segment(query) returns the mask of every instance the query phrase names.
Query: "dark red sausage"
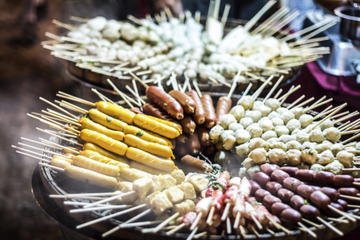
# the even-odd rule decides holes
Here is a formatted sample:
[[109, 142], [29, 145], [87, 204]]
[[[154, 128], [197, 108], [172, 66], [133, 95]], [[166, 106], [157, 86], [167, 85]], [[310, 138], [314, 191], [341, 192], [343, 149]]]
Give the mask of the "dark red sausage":
[[315, 174], [314, 180], [317, 184], [318, 185], [327, 185], [332, 184], [333, 180], [334, 174], [330, 172], [321, 171], [321, 172]]
[[195, 103], [192, 98], [185, 94], [177, 90], [173, 90], [169, 92], [169, 95], [176, 99], [180, 104], [183, 108], [185, 112], [185, 113], [189, 114], [193, 114], [195, 111], [195, 107], [196, 109]]
[[316, 219], [316, 217], [320, 216], [320, 214], [319, 210], [315, 207], [311, 205], [307, 204], [306, 204], [302, 206], [301, 206], [299, 210], [303, 217], [307, 218], [308, 219]]
[[333, 178], [333, 182], [334, 186], [339, 187], [349, 187], [353, 186], [353, 184], [354, 178], [352, 176], [348, 175], [335, 175]]
[[332, 201], [336, 201], [338, 199], [339, 195], [338, 191], [334, 188], [328, 187], [323, 187], [319, 190], [322, 192], [326, 194], [331, 200]]
[[191, 135], [189, 136], [187, 144], [191, 154], [195, 154], [199, 153], [200, 149], [201, 149], [201, 145], [199, 139], [197, 131], [196, 131]]
[[280, 220], [285, 223], [290, 225], [294, 225], [298, 222], [301, 221], [302, 216], [301, 216], [300, 212], [297, 211], [291, 208], [290, 208], [283, 210], [280, 215]]
[[185, 133], [190, 134], [188, 135], [192, 135], [194, 132], [196, 128], [196, 124], [194, 120], [193, 120], [191, 116], [185, 116], [180, 122], [183, 129]]
[[278, 190], [277, 196], [284, 202], [290, 202], [291, 197], [295, 194], [291, 191], [287, 189], [283, 188], [282, 188]]
[[[329, 216], [333, 217], [337, 217], [341, 216], [340, 214], [333, 210], [329, 208], [330, 209], [325, 210], [326, 214]], [[339, 210], [342, 211], [344, 210], [342, 206], [343, 205], [339, 205], [341, 204], [335, 202], [331, 202], [330, 205], [331, 206], [334, 208]]]
[[164, 112], [159, 108], [153, 104], [149, 103], [145, 103], [143, 106], [143, 113], [149, 115], [165, 120], [170, 121], [174, 121], [174, 119], [166, 113]]
[[346, 209], [348, 204], [346, 200], [342, 199], [338, 199], [337, 202], [339, 204], [344, 208], [342, 209]]
[[296, 172], [298, 169], [297, 167], [283, 166], [285, 167], [281, 167], [280, 169], [286, 172], [291, 176], [294, 177]]
[[219, 98], [216, 106], [216, 115], [217, 123], [219, 123], [220, 119], [220, 117], [228, 113], [230, 109], [232, 104], [232, 100], [226, 96], [223, 96]]
[[313, 185], [308, 185], [311, 187], [316, 191], [321, 190], [321, 187]]
[[276, 195], [277, 195], [278, 190], [283, 187], [282, 186], [280, 183], [272, 181], [270, 181], [266, 183], [266, 188], [271, 194]]
[[290, 206], [286, 204], [279, 202], [274, 203], [271, 207], [271, 213], [275, 215], [279, 216], [283, 210], [290, 208]]
[[274, 170], [271, 175], [271, 179], [280, 183], [282, 183], [286, 178], [290, 177], [289, 174], [282, 170], [278, 169], [276, 170]]
[[249, 181], [251, 185], [251, 195], [255, 195], [255, 192], [260, 189], [261, 189], [261, 186], [256, 182], [252, 180], [249, 180]]
[[300, 169], [296, 171], [295, 176], [297, 178], [302, 181], [311, 182], [312, 182], [315, 176], [315, 172], [312, 170], [302, 169]]
[[283, 186], [288, 189], [294, 192], [296, 192], [296, 190], [302, 183], [301, 181], [297, 179], [292, 177], [287, 177], [289, 178], [285, 178], [283, 182]]
[[290, 206], [291, 206], [295, 209], [299, 210], [301, 206], [302, 206], [306, 203], [305, 202], [304, 198], [299, 195], [294, 195], [290, 200]]
[[201, 145], [204, 148], [210, 146], [212, 144], [210, 138], [209, 129], [203, 128], [205, 127], [200, 126], [197, 131], [198, 131], [198, 134]]
[[205, 122], [204, 126], [207, 128], [212, 128], [217, 122], [216, 115], [212, 98], [209, 94], [205, 94], [201, 97], [201, 101], [205, 112]]
[[149, 86], [146, 90], [146, 95], [149, 100], [153, 102], [157, 105], [162, 109], [168, 113], [168, 114], [176, 119], [181, 120], [184, 116], [184, 112], [182, 107], [178, 101], [165, 92], [160, 88], [155, 86]]
[[196, 168], [202, 171], [209, 170], [213, 169], [212, 168], [211, 165], [204, 161], [200, 159], [194, 157], [190, 155], [186, 155], [181, 158], [181, 162], [185, 164]]
[[296, 190], [297, 194], [298, 194], [303, 197], [307, 199], [309, 198], [311, 194], [314, 190], [311, 186], [304, 184], [302, 184], [298, 186]]
[[327, 209], [328, 206], [331, 202], [330, 198], [327, 195], [320, 191], [314, 191], [310, 196], [310, 201], [317, 207], [321, 209]]
[[281, 168], [278, 165], [274, 164], [265, 163], [266, 164], [262, 164], [260, 167], [261, 171], [265, 173], [270, 176], [274, 170]]
[[263, 199], [266, 195], [270, 195], [271, 193], [263, 189], [258, 189], [255, 193], [255, 197], [258, 202], [262, 202]]
[[266, 195], [265, 195], [262, 201], [263, 205], [267, 208], [270, 209], [273, 204], [277, 202], [281, 202], [282, 201], [278, 198], [270, 194]]
[[195, 122], [200, 125], [204, 123], [205, 121], [205, 113], [204, 108], [203, 106], [200, 98], [196, 91], [192, 90], [191, 89], [188, 93], [188, 97], [189, 95], [193, 100], [195, 104], [195, 115], [194, 113]]
[[253, 180], [260, 184], [261, 186], [265, 186], [268, 181], [270, 181], [270, 177], [266, 174], [262, 172], [258, 172], [256, 173], [252, 176]]
[[343, 187], [338, 189], [339, 194], [354, 196], [356, 196], [359, 192], [359, 190], [355, 188], [351, 187]]

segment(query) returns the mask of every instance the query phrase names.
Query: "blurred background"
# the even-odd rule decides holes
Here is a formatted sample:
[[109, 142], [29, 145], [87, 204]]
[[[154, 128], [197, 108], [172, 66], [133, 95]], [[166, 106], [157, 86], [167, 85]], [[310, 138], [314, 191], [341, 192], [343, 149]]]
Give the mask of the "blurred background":
[[[38, 99], [39, 96], [52, 100], [58, 90], [76, 94], [84, 95], [84, 89], [79, 83], [71, 81], [65, 73], [64, 66], [59, 60], [51, 56], [48, 51], [41, 47], [40, 42], [46, 40], [44, 33], [49, 32], [56, 33], [56, 28], [50, 21], [55, 18], [67, 23], [70, 16], [76, 16], [90, 18], [100, 15], [108, 18], [123, 19], [129, 14], [139, 17], [143, 17], [148, 13], [152, 14], [166, 6], [170, 7], [174, 13], [180, 13], [184, 8], [193, 11], [200, 10], [205, 16], [209, 0], [162, 0], [153, 1], [145, 0], [122, 1], [117, 0], [2, 0], [0, 4], [0, 233], [1, 239], [63, 239], [62, 233], [54, 221], [47, 216], [36, 204], [31, 192], [31, 181], [32, 173], [36, 165], [36, 161], [16, 154], [11, 145], [16, 144], [21, 136], [29, 138], [37, 138], [41, 134], [34, 129], [35, 121], [25, 116], [27, 112], [38, 111], [44, 107]], [[264, 4], [266, 0], [246, 1], [222, 1], [222, 8], [227, 2], [232, 5], [229, 18], [248, 19], [256, 13]], [[293, 29], [301, 29], [306, 11], [319, 7], [311, 0], [282, 0], [277, 4], [300, 10], [303, 17], [293, 24]], [[314, 80], [309, 69], [305, 68], [298, 81], [310, 81], [313, 86], [314, 96], [326, 94], [337, 96], [341, 94], [335, 90], [326, 89]], [[336, 0], [328, 1], [323, 0], [316, 3], [326, 7], [324, 11], [331, 12], [334, 7], [346, 3], [347, 1]], [[354, 104], [351, 108], [358, 108]], [[359, 100], [358, 95], [354, 102]]]

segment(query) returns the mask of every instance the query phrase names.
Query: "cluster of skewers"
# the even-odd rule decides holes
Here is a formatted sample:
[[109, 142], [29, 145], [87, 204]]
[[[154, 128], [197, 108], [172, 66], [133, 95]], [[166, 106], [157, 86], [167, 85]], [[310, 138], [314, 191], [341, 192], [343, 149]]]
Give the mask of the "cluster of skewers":
[[[336, 23], [331, 21], [321, 22], [295, 33], [291, 33], [285, 27], [298, 15], [297, 11], [289, 13], [289, 9], [281, 8], [259, 25], [258, 20], [274, 5], [276, 1], [270, 1], [244, 26], [238, 26], [225, 35], [225, 27], [230, 6], [226, 5], [221, 21], [219, 17], [220, 0], [215, 0], [210, 3], [208, 15], [206, 19], [205, 28], [200, 22], [200, 14], [196, 13], [194, 17], [187, 11], [178, 18], [173, 17], [168, 9], [153, 18], [138, 19], [132, 16], [129, 17], [130, 22], [111, 20], [100, 17], [89, 19], [74, 17], [70, 19], [81, 22], [80, 26], [53, 21], [56, 25], [69, 31], [66, 36], [59, 36], [47, 32], [47, 36], [52, 39], [44, 42], [43, 46], [51, 51], [54, 56], [68, 61], [80, 68], [111, 78], [125, 80], [131, 80], [134, 74], [139, 77], [148, 84], [159, 84], [174, 72], [179, 80], [183, 81], [186, 77], [206, 83], [231, 86], [231, 80], [239, 71], [241, 75], [239, 84], [246, 84], [250, 82], [263, 81], [267, 76], [291, 73], [292, 68], [314, 60], [329, 52], [327, 47], [319, 47], [319, 43], [327, 38], [316, 36]], [[73, 68], [72, 72], [82, 76], [82, 72]]]

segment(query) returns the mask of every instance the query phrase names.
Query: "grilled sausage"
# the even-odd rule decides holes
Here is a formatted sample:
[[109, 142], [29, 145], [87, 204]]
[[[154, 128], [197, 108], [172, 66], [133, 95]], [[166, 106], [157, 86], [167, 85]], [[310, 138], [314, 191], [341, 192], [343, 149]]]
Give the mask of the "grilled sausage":
[[196, 131], [191, 135], [189, 136], [187, 144], [188, 146], [189, 151], [190, 149], [191, 154], [195, 154], [199, 153], [200, 149], [201, 149], [201, 145], [199, 139], [197, 131]]
[[272, 181], [270, 181], [266, 183], [266, 188], [271, 194], [276, 195], [279, 189], [283, 187], [282, 186], [280, 183]]
[[[326, 209], [325, 211], [327, 215], [333, 217], [337, 217], [342, 216], [339, 213], [329, 208], [330, 209]], [[342, 211], [344, 210], [341, 204], [335, 202], [331, 202], [330, 205], [332, 207], [338, 210]]]
[[346, 209], [348, 204], [346, 200], [342, 199], [338, 199], [336, 202], [342, 206], [344, 210], [345, 209]]
[[299, 195], [294, 195], [290, 200], [290, 206], [291, 206], [295, 209], [299, 210], [301, 207], [302, 206], [306, 203], [305, 202], [304, 198]]
[[310, 196], [310, 201], [317, 207], [321, 209], [326, 209], [331, 202], [330, 198], [327, 195], [320, 191], [314, 191]]
[[212, 143], [211, 144], [210, 138], [209, 129], [203, 128], [205, 127], [200, 126], [197, 131], [198, 131], [199, 141], [200, 139], [201, 146], [205, 148], [206, 147], [210, 146]]
[[302, 181], [311, 182], [312, 182], [315, 176], [315, 172], [312, 170], [302, 169], [300, 169], [296, 171], [295, 176], [297, 178]]
[[260, 167], [260, 170], [270, 176], [274, 170], [281, 168], [278, 165], [274, 164], [265, 163], [266, 164], [262, 164]]
[[183, 108], [185, 113], [189, 114], [193, 114], [195, 111], [196, 106], [194, 101], [192, 98], [185, 94], [177, 90], [173, 90], [169, 92], [169, 95], [176, 99], [180, 104]]
[[349, 187], [353, 186], [353, 184], [354, 178], [352, 176], [348, 175], [335, 175], [333, 178], [333, 182], [334, 186], [339, 187]]
[[274, 203], [271, 207], [271, 213], [275, 215], [279, 216], [283, 210], [291, 208], [290, 207], [290, 206], [281, 202], [278, 202]]
[[322, 192], [326, 194], [331, 200], [332, 201], [336, 201], [338, 199], [339, 195], [338, 191], [334, 188], [328, 187], [323, 187], [319, 190]]
[[153, 102], [157, 105], [162, 109], [168, 113], [168, 114], [176, 119], [181, 120], [184, 116], [184, 112], [182, 107], [178, 101], [158, 87], [154, 86], [151, 86], [146, 89], [146, 95], [149, 100]]
[[306, 204], [302, 206], [301, 206], [299, 210], [302, 216], [308, 219], [316, 219], [316, 217], [320, 216], [320, 214], [319, 210], [315, 207], [311, 205], [307, 204]]
[[169, 121], [173, 121], [173, 118], [166, 113], [164, 112], [159, 108], [153, 104], [149, 103], [145, 103], [142, 107], [143, 109], [143, 113], [148, 115], [152, 116], [165, 120]]
[[188, 93], [188, 97], [189, 95], [193, 100], [195, 103], [195, 111], [194, 118], [196, 123], [200, 125], [204, 123], [205, 121], [205, 111], [200, 98], [196, 91], [192, 90], [191, 89]]
[[352, 196], [356, 196], [359, 192], [359, 190], [355, 188], [351, 187], [343, 187], [338, 189], [339, 194], [347, 195]]
[[318, 182], [317, 183], [317, 184], [322, 185], [329, 185], [330, 182], [331, 184], [334, 177], [334, 174], [330, 172], [321, 171], [321, 172], [315, 174], [314, 181]]
[[188, 165], [196, 168], [203, 171], [211, 171], [212, 169], [211, 165], [210, 165], [206, 162], [198, 158], [196, 158], [190, 155], [186, 155], [181, 158], [181, 162]]
[[314, 190], [311, 186], [304, 184], [302, 184], [298, 186], [296, 190], [297, 194], [298, 194], [303, 197], [307, 199], [309, 198], [311, 194]]
[[293, 196], [295, 194], [291, 191], [285, 188], [282, 188], [278, 190], [277, 196], [284, 202], [290, 202], [290, 200]]
[[194, 132], [196, 128], [196, 124], [194, 120], [193, 120], [191, 116], [185, 116], [180, 122], [185, 133], [190, 134], [188, 135], [192, 135]]
[[258, 189], [255, 193], [255, 197], [258, 202], [262, 202], [264, 197], [265, 197], [265, 196], [270, 194], [271, 193], [263, 189]]
[[282, 170], [278, 169], [276, 170], [274, 170], [271, 175], [271, 179], [280, 183], [282, 183], [286, 178], [290, 177], [289, 174]]
[[232, 100], [226, 96], [223, 96], [219, 98], [216, 106], [216, 115], [217, 123], [219, 123], [220, 117], [228, 113], [230, 109], [232, 104]]
[[265, 195], [262, 201], [263, 204], [266, 208], [271, 209], [271, 207], [274, 203], [278, 202], [282, 202], [281, 201], [279, 198], [274, 196], [270, 194], [266, 194], [268, 195]]
[[297, 167], [285, 166], [280, 168], [280, 169], [284, 171], [290, 175], [290, 176], [294, 177], [296, 172], [298, 169]]
[[297, 222], [301, 221], [302, 216], [301, 216], [300, 212], [297, 211], [291, 208], [289, 208], [284, 210], [283, 210], [280, 215], [280, 220], [285, 223], [288, 224], [292, 225], [297, 223]]
[[258, 185], [265, 186], [268, 181], [270, 181], [270, 177], [266, 174], [262, 172], [258, 172], [256, 173], [252, 176], [253, 180], [257, 182], [258, 183], [260, 184]]
[[254, 195], [257, 190], [261, 189], [261, 186], [256, 182], [252, 180], [249, 180], [249, 181], [251, 185], [251, 195]]
[[201, 97], [201, 101], [205, 112], [205, 122], [204, 126], [207, 128], [211, 128], [215, 125], [217, 121], [215, 111], [213, 102], [212, 98], [209, 94], [205, 94]]
[[296, 190], [302, 183], [301, 181], [297, 179], [292, 177], [290, 177], [286, 178], [283, 182], [283, 186], [288, 189], [294, 192], [296, 192]]

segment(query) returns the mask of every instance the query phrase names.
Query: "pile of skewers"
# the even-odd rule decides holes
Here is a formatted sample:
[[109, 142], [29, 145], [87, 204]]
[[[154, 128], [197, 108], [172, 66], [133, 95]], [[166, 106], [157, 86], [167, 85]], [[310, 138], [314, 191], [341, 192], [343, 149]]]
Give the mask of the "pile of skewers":
[[219, 20], [219, 10], [220, 0], [213, 0], [210, 4], [205, 26], [201, 25], [199, 12], [193, 17], [189, 11], [177, 18], [173, 17], [168, 9], [155, 17], [155, 21], [150, 17], [143, 19], [136, 19], [133, 15], [129, 17], [130, 22], [112, 20], [108, 20], [102, 17], [87, 19], [72, 17], [72, 20], [81, 22], [80, 26], [67, 24], [54, 20], [55, 25], [69, 30], [66, 36], [60, 36], [50, 33], [45, 34], [52, 39], [44, 42], [43, 46], [51, 51], [52, 55], [73, 63], [78, 67], [87, 70], [116, 79], [131, 80], [134, 74], [148, 84], [159, 84], [174, 72], [181, 83], [186, 77], [198, 80], [204, 83], [218, 84], [230, 87], [232, 78], [240, 72], [239, 84], [243, 85], [250, 82], [263, 81], [267, 76], [290, 73], [292, 68], [314, 60], [329, 52], [328, 48], [319, 47], [319, 42], [327, 39], [323, 37], [315, 37], [321, 32], [334, 25], [332, 21], [321, 22], [295, 33], [283, 29], [298, 15], [297, 11], [289, 13], [289, 9], [281, 8], [261, 24], [257, 24], [260, 18], [274, 5], [276, 1], [270, 1], [244, 26], [238, 26], [225, 35], [224, 31], [230, 7], [226, 6], [221, 20]]

